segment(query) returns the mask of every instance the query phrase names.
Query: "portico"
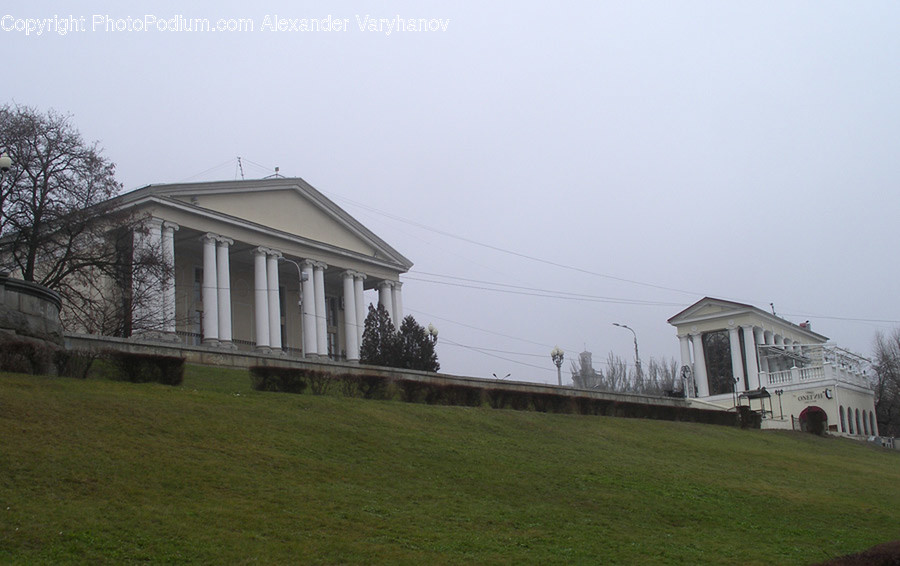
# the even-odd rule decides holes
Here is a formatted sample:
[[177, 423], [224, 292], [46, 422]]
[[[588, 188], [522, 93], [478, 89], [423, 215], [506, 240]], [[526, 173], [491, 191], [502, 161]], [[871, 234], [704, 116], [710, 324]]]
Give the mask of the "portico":
[[[743, 396], [778, 394], [780, 413], [763, 415], [774, 428], [796, 428], [793, 420], [801, 415], [825, 415], [830, 430], [846, 434], [875, 434], [877, 430], [874, 421], [874, 396], [865, 376], [867, 360], [828, 343], [828, 338], [811, 330], [809, 323], [796, 324], [750, 305], [706, 297], [669, 319], [669, 323], [676, 327], [680, 345], [682, 367], [690, 369], [681, 373], [692, 376], [697, 398], [725, 407], [733, 406]], [[860, 424], [853, 428], [847, 423], [846, 412], [849, 408], [861, 412]]]
[[169, 279], [152, 285], [160, 292], [152, 305], [163, 333], [189, 343], [224, 349], [249, 349], [294, 356], [358, 360], [368, 301], [383, 303], [398, 326], [403, 317], [400, 275], [413, 264], [302, 179], [275, 178], [262, 180], [149, 186], [120, 197], [121, 205], [146, 216], [147, 236], [136, 235], [135, 245], [160, 245], [175, 266]]

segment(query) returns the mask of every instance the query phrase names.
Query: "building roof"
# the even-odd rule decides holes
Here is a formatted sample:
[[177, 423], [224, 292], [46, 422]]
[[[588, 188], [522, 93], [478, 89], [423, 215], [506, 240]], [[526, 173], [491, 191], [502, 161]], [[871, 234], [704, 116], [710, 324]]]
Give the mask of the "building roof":
[[[149, 204], [174, 209], [217, 220], [224, 223], [329, 248], [339, 247], [353, 250], [359, 256], [402, 272], [409, 271], [413, 263], [344, 210], [301, 178], [278, 177], [266, 179], [149, 185], [119, 196], [117, 200], [122, 207], [131, 208]], [[338, 242], [331, 241], [322, 234], [329, 230], [339, 230], [342, 240]]]
[[796, 324], [771, 313], [748, 304], [709, 297], [705, 297], [668, 319], [669, 324], [677, 327], [693, 323], [737, 316], [744, 314], [751, 314], [758, 318], [775, 326], [788, 327], [800, 334], [805, 335], [817, 342], [828, 342], [828, 337], [817, 333], [806, 327]]

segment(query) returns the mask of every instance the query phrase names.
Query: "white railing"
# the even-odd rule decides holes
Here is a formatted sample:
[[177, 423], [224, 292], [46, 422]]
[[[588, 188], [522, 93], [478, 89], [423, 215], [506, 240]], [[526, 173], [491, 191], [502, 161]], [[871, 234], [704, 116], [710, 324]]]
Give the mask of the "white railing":
[[765, 372], [760, 372], [761, 376], [764, 376], [764, 380], [767, 385], [778, 385], [792, 382], [792, 370], [782, 370], [784, 371], [772, 372], [767, 373]]
[[865, 376], [848, 368], [836, 366], [830, 363], [825, 363], [824, 365], [799, 368], [795, 367], [788, 370], [773, 372], [760, 372], [761, 382], [764, 386], [774, 386], [786, 384], [809, 382], [830, 379], [865, 387], [870, 387]]

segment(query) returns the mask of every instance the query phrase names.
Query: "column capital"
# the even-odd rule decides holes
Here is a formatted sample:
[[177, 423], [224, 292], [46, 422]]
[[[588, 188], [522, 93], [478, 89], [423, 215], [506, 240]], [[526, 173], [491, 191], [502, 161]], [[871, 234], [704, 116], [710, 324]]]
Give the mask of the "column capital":
[[324, 270], [328, 268], [328, 266], [326, 263], [319, 261], [314, 261], [313, 264], [315, 268]]
[[200, 240], [205, 243], [209, 242], [213, 242], [217, 241], [220, 236], [216, 234], [212, 233], [207, 233], [200, 237]]
[[173, 231], [177, 231], [181, 228], [178, 224], [171, 221], [165, 220], [167, 221], [163, 221], [163, 227], [164, 229], [168, 229]]
[[377, 284], [377, 287], [382, 288], [390, 288], [394, 286], [394, 282], [393, 282], [389, 280], [384, 280]]
[[298, 263], [300, 264], [302, 268], [314, 268], [317, 262], [315, 260], [309, 259], [303, 259]]
[[356, 275], [357, 277], [357, 272], [352, 270], [346, 270], [342, 272], [342, 276], [346, 278], [355, 279]]
[[234, 242], [235, 241], [227, 237], [219, 236], [215, 239], [220, 245], [220, 247], [225, 246], [229, 246], [233, 244]]
[[268, 249], [268, 254], [273, 257], [277, 260], [283, 257], [283, 253], [281, 251], [273, 249]]
[[141, 223], [147, 226], [152, 226], [157, 227], [161, 229], [165, 221], [159, 217], [150, 216], [141, 221]]
[[265, 247], [260, 246], [258, 247], [257, 247], [252, 250], [254, 254], [258, 256], [267, 255], [272, 251]]
[[361, 281], [367, 280], [365, 279], [367, 278], [366, 274], [359, 272], [355, 272], [354, 278], [358, 279]]
[[399, 290], [403, 285], [403, 282], [399, 281], [392, 281], [394, 288]]

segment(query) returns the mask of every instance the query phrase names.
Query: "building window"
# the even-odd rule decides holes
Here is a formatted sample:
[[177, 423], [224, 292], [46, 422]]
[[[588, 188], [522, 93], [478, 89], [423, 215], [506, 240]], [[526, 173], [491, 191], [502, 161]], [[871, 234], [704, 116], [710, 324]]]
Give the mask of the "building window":
[[705, 333], [702, 337], [709, 387], [709, 395], [715, 395], [731, 393], [734, 389], [733, 373], [729, 332], [724, 330]]
[[846, 433], [847, 432], [846, 427], [845, 415], [845, 411], [843, 406], [839, 406], [840, 424], [840, 429], [842, 433]]
[[855, 409], [855, 421], [856, 433], [861, 435], [862, 431], [860, 425], [860, 413], [858, 409], [859, 408]]

